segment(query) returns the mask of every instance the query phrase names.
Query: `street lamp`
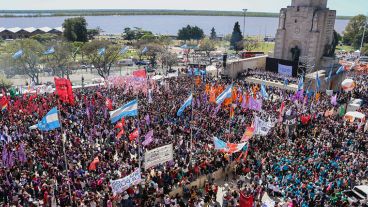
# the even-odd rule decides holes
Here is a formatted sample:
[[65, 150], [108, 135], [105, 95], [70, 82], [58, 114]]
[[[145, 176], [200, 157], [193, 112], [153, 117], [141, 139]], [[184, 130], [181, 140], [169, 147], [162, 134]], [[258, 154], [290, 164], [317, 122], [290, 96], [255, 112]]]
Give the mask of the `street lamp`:
[[363, 43], [364, 45], [364, 39], [367, 26], [368, 18], [368, 16], [366, 16], [364, 26], [363, 34], [361, 42], [360, 48], [359, 52], [360, 50], [360, 57], [362, 53]]
[[243, 9], [243, 15], [244, 13], [243, 20], [243, 37], [245, 37], [245, 20], [247, 9]]

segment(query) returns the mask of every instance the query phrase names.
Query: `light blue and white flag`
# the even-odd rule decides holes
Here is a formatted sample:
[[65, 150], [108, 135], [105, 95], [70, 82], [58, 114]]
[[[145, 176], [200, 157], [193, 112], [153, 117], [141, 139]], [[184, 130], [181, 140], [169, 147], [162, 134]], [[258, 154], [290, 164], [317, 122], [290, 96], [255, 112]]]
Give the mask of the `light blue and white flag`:
[[15, 60], [20, 58], [23, 54], [23, 50], [21, 49], [19, 50], [12, 55], [12, 58]]
[[115, 110], [110, 112], [110, 117], [111, 123], [115, 123], [120, 120], [124, 117], [137, 116], [138, 114], [138, 104], [137, 100], [134, 100], [127, 103], [121, 107]]
[[319, 91], [321, 85], [321, 81], [319, 77], [318, 70], [316, 73], [316, 90]]
[[126, 46], [122, 48], [121, 49], [119, 53], [122, 55], [126, 53], [129, 49], [129, 46]]
[[332, 69], [331, 67], [328, 77], [325, 78], [325, 81], [331, 80], [332, 74]]
[[60, 122], [59, 120], [57, 107], [53, 107], [42, 119], [42, 120], [35, 125], [34, 125], [28, 128], [31, 129], [37, 129], [37, 128], [42, 131], [47, 131], [55, 129], [60, 127]]
[[47, 55], [49, 55], [55, 53], [55, 51], [54, 47], [51, 47], [42, 54]]
[[336, 75], [340, 74], [340, 73], [344, 72], [344, 66], [343, 65], [336, 71]]
[[261, 94], [263, 98], [267, 99], [269, 96], [267, 92], [264, 84], [261, 84]]
[[304, 80], [303, 76], [301, 76], [298, 81], [298, 91], [302, 89], [303, 89], [304, 84]]
[[217, 105], [222, 104], [225, 99], [230, 98], [232, 94], [232, 90], [233, 84], [229, 85], [216, 99], [216, 103]]
[[148, 50], [147, 46], [146, 48], [145, 46], [141, 52], [143, 54], [147, 52]]
[[98, 50], [98, 55], [101, 56], [105, 55], [106, 49], [107, 48], [101, 48], [99, 49]]
[[191, 93], [190, 95], [184, 103], [177, 112], [177, 116], [181, 116], [184, 110], [191, 104], [193, 99], [193, 95]]

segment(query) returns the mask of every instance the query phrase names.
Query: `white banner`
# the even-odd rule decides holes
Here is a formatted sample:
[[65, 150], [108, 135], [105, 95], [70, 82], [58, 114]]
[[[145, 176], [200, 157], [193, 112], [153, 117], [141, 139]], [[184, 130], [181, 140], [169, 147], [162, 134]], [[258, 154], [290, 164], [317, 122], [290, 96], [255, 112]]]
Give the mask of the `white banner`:
[[173, 145], [171, 144], [163, 146], [162, 146], [146, 152], [145, 153], [144, 165], [145, 169], [155, 166], [159, 164], [164, 163], [168, 161], [173, 160]]
[[123, 192], [130, 187], [130, 186], [139, 184], [141, 181], [141, 173], [140, 169], [136, 169], [133, 173], [121, 179], [115, 180], [111, 180], [110, 182], [113, 193], [114, 194], [121, 193]]
[[284, 75], [288, 76], [292, 76], [292, 66], [288, 66], [280, 64], [278, 64], [278, 73]]
[[254, 127], [255, 129], [254, 134], [257, 134], [263, 136], [267, 135], [269, 131], [273, 126], [273, 123], [270, 121], [267, 122], [262, 120], [262, 119], [256, 116], [254, 120]]

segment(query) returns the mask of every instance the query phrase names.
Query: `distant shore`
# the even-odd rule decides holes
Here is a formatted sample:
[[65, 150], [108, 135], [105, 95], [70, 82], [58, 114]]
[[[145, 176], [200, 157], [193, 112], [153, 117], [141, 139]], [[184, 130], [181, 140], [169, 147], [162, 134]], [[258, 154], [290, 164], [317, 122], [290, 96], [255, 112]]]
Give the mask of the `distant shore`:
[[[242, 16], [245, 14], [241, 11], [224, 11], [202, 10], [151, 10], [125, 9], [121, 10], [115, 9], [113, 10], [0, 10], [0, 17], [6, 18], [7, 17], [45, 17], [68, 16], [122, 16], [145, 15], [169, 15], [192, 16]], [[247, 12], [246, 15], [248, 17], [277, 17], [280, 15], [278, 13], [256, 12]], [[338, 16], [337, 19], [350, 19], [350, 16]]]

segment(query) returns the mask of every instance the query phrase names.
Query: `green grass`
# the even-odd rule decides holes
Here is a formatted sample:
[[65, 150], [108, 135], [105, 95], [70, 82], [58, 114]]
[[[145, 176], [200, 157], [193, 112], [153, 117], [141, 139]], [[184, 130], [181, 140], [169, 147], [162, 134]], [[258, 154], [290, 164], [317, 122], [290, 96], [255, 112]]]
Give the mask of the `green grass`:
[[273, 52], [274, 50], [275, 43], [273, 42], [260, 42], [258, 47], [252, 51], [259, 52], [263, 52], [267, 55], [269, 51]]
[[344, 45], [342, 46], [337, 46], [336, 48], [336, 52], [341, 51], [343, 50], [347, 52], [354, 51], [355, 51], [353, 47], [352, 46]]

